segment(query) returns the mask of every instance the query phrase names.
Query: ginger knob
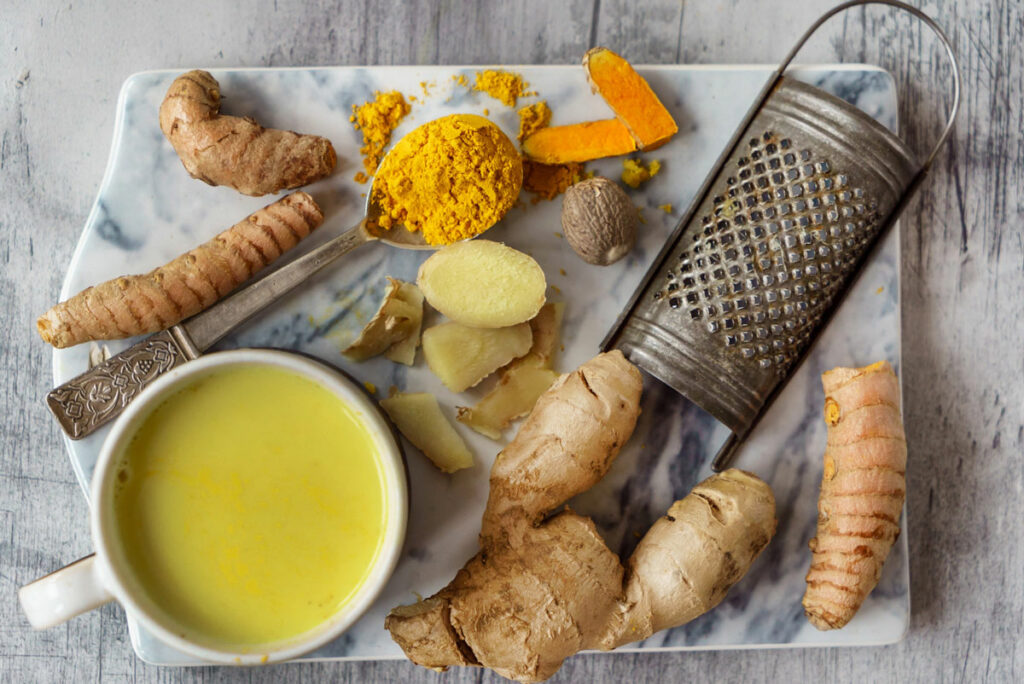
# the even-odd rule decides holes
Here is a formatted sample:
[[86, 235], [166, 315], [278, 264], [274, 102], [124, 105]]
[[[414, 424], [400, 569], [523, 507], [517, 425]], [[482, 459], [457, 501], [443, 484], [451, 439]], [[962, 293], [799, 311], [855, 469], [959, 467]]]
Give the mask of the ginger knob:
[[594, 177], [571, 186], [567, 191], [563, 200], [562, 215], [563, 233], [570, 246], [584, 261], [597, 265], [609, 265], [619, 260], [631, 250], [635, 242], [638, 217], [636, 209], [624, 191], [614, 182], [602, 177]]

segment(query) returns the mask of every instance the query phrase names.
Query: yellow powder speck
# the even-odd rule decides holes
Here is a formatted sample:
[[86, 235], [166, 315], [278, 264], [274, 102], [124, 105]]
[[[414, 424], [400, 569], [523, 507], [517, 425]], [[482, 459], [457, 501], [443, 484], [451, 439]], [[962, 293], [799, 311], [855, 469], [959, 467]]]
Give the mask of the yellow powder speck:
[[645, 183], [660, 172], [661, 164], [659, 160], [652, 160], [646, 167], [641, 159], [623, 159], [623, 171], [621, 177], [623, 183], [633, 188], [639, 188], [641, 184]]
[[521, 76], [515, 73], [495, 70], [485, 70], [476, 74], [476, 80], [473, 87], [475, 90], [485, 92], [509, 107], [515, 107], [518, 97], [533, 94], [526, 91], [528, 84], [523, 81]]
[[269, 655], [267, 654], [263, 654], [260, 660], [260, 663], [263, 664], [267, 663], [269, 659]]
[[483, 111], [483, 115], [485, 116], [489, 116], [490, 113], [488, 108], [484, 108]]
[[410, 103], [414, 103], [418, 102], [418, 98], [414, 95], [408, 98]]
[[556, 286], [551, 284], [551, 288], [555, 293], [560, 295], [563, 292]]
[[883, 293], [884, 289], [884, 286], [879, 286], [876, 291], [876, 294], [880, 294]]
[[371, 394], [376, 394], [377, 388], [374, 383], [368, 381], [364, 381], [363, 385], [367, 391]]
[[392, 132], [410, 111], [411, 107], [400, 92], [392, 91], [384, 93], [377, 91], [374, 100], [358, 106], [353, 105], [353, 117], [349, 119], [354, 123], [355, 129], [362, 132], [363, 142], [360, 152], [363, 156], [364, 170], [356, 174], [355, 180], [360, 183], [365, 183], [374, 174], [387, 146], [390, 142]]
[[468, 80], [464, 74], [457, 75], [453, 75], [452, 79], [457, 85], [461, 86], [468, 87]]
[[638, 219], [641, 224], [646, 224], [646, 221], [644, 213], [643, 208], [637, 207], [637, 211]]
[[436, 87], [436, 83], [432, 81], [421, 81], [419, 84], [422, 91], [423, 97], [428, 97], [432, 94], [431, 90]]
[[519, 127], [518, 140], [521, 142], [527, 137], [536, 131], [547, 126], [550, 122], [552, 114], [550, 109], [545, 101], [541, 101], [536, 103], [522, 108], [518, 110], [519, 122]]
[[562, 233], [556, 231], [554, 234], [557, 238], [561, 238], [560, 239], [564, 237]]
[[664, 205], [659, 205], [658, 208], [668, 214], [671, 214], [673, 210], [673, 205], [671, 204], [662, 204]]
[[565, 276], [568, 274], [564, 268], [560, 268], [559, 271], [560, 275]]

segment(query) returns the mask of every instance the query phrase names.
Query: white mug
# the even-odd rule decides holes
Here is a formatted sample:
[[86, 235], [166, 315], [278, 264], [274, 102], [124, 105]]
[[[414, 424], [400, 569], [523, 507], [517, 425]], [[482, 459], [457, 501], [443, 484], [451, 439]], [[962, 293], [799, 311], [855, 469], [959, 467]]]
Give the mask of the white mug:
[[[205, 355], [170, 371], [149, 385], [120, 416], [102, 447], [91, 482], [91, 531], [95, 553], [19, 589], [19, 600], [33, 628], [49, 628], [115, 599], [152, 634], [177, 650], [207, 662], [246, 665], [285, 661], [313, 650], [338, 637], [366, 611], [385, 586], [398, 560], [406, 530], [408, 498], [406, 474], [402, 453], [390, 427], [374, 403], [361, 388], [338, 371], [301, 355], [275, 350], [242, 349]], [[364, 583], [336, 613], [308, 633], [263, 650], [244, 652], [222, 650], [188, 640], [174, 629], [168, 618], [148, 609], [135, 582], [126, 581], [130, 574], [122, 555], [111, 552], [116, 530], [111, 502], [119, 457], [144, 419], [170, 395], [204, 375], [228, 366], [254, 364], [281, 368], [307, 378], [324, 387], [359, 413], [377, 448], [387, 494], [387, 514], [382, 547]]]

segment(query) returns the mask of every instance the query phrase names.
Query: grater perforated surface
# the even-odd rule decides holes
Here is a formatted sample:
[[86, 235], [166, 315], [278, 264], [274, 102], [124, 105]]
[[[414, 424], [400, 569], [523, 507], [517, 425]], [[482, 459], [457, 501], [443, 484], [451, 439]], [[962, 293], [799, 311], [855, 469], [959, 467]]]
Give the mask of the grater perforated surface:
[[857, 261], [879, 228], [878, 204], [859, 187], [852, 187], [848, 175], [836, 172], [828, 159], [816, 154], [811, 145], [766, 131], [746, 141], [746, 153], [736, 161], [719, 194], [713, 197], [714, 211], [701, 217], [699, 227], [677, 257], [677, 266], [667, 266], [663, 288], [653, 292], [653, 298], [699, 322], [725, 346], [746, 359], [756, 360], [760, 368], [784, 375], [808, 342], [816, 322], [830, 306], [842, 283], [841, 275]]
[[829, 318], [887, 224], [918, 166], [902, 141], [861, 111], [815, 87], [782, 77], [726, 156], [722, 156], [703, 195], [696, 200], [668, 246], [649, 272], [630, 308], [602, 346], [620, 348], [632, 361], [712, 414], [738, 435], [746, 434]]

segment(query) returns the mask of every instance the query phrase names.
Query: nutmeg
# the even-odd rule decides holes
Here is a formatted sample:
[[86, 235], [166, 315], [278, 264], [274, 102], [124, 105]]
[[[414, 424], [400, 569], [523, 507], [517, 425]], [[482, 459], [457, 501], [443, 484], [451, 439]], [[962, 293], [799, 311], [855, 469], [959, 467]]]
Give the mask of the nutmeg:
[[602, 177], [593, 177], [571, 186], [565, 193], [562, 208], [562, 218], [563, 234], [574, 251], [586, 262], [597, 265], [609, 265], [619, 260], [631, 250], [635, 242], [638, 217], [637, 211], [627, 195], [615, 182]]

